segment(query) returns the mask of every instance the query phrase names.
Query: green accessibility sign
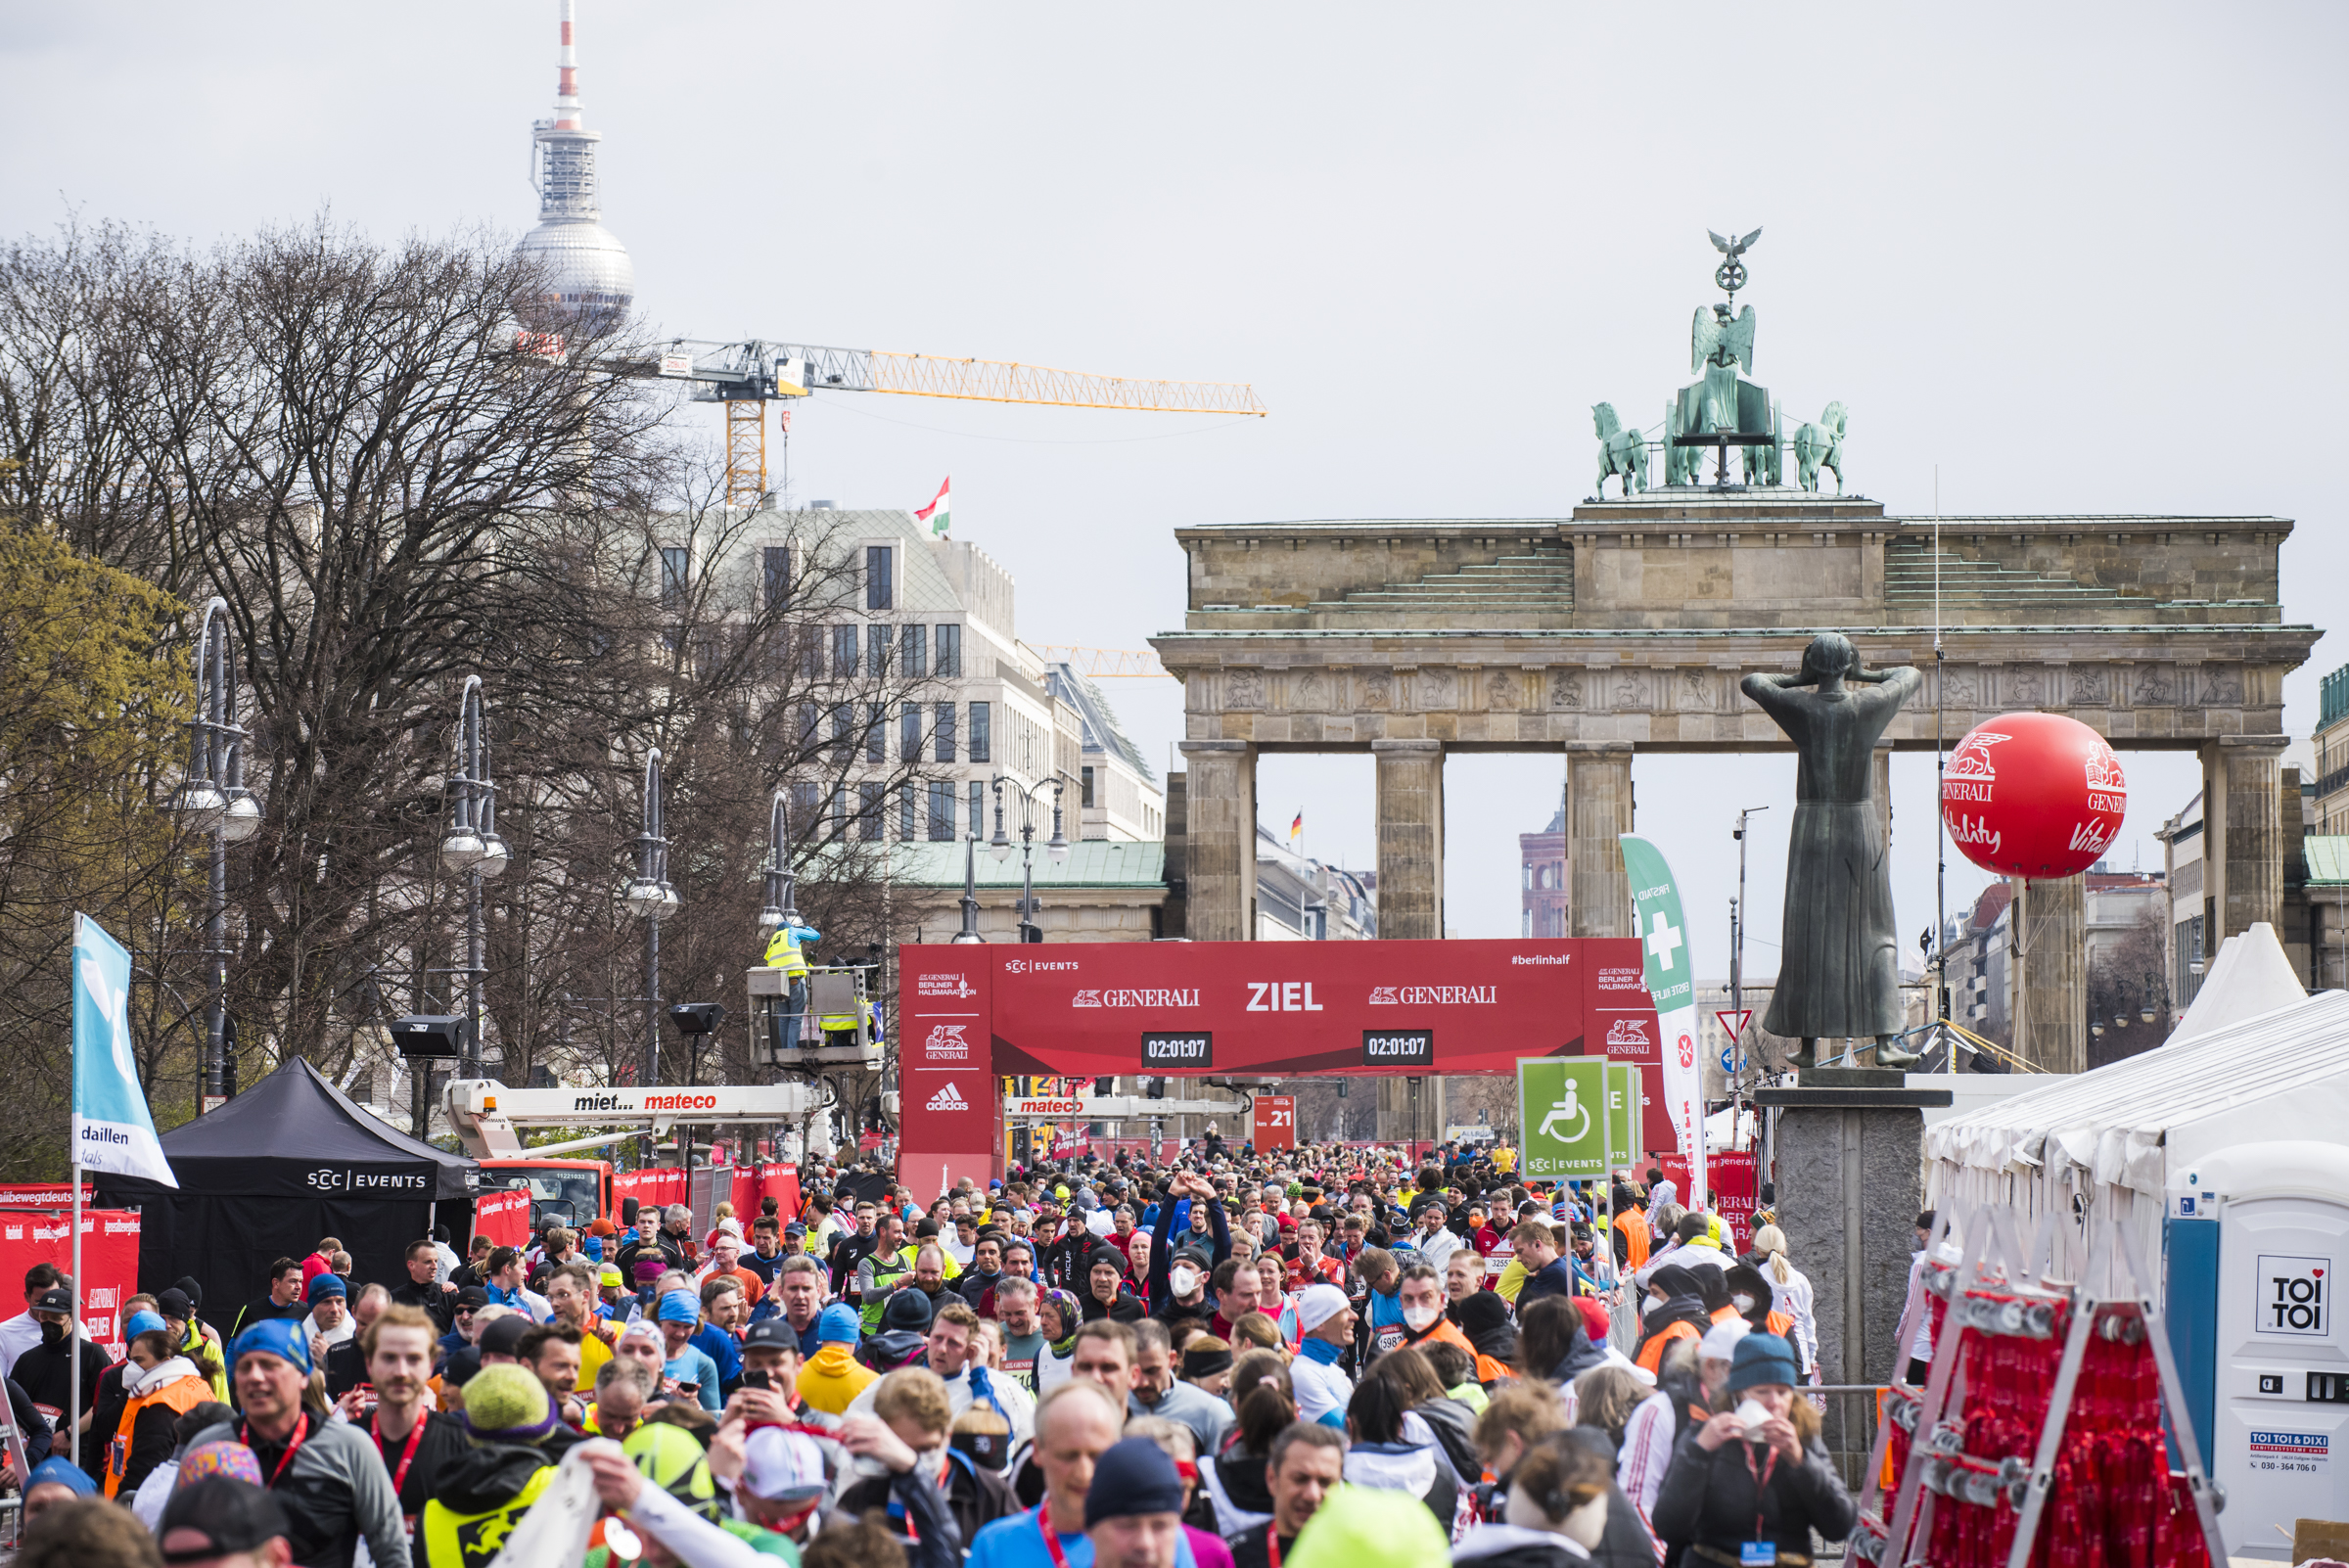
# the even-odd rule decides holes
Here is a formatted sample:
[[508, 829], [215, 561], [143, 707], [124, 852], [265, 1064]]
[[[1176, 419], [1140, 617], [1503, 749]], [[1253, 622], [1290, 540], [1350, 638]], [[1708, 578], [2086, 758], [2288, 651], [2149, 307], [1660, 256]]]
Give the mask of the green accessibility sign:
[[1519, 1126], [1523, 1133], [1522, 1172], [1529, 1176], [1551, 1178], [1604, 1176], [1610, 1168], [1608, 1063], [1605, 1058], [1547, 1058], [1518, 1060]]

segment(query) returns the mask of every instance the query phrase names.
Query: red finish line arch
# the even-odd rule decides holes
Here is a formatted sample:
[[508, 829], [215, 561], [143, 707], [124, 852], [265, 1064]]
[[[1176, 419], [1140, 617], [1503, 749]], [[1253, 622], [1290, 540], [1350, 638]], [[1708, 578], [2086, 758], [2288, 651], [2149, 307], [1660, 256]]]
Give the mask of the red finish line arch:
[[[1520, 1057], [1602, 1055], [1659, 1073], [1660, 1033], [1635, 938], [1422, 942], [904, 945], [899, 949], [900, 1179], [921, 1194], [1000, 1175], [1002, 1140], [997, 1080], [1006, 1076], [1277, 1077], [1509, 1074]], [[1649, 1081], [1648, 1147], [1672, 1146], [1658, 1083]]]

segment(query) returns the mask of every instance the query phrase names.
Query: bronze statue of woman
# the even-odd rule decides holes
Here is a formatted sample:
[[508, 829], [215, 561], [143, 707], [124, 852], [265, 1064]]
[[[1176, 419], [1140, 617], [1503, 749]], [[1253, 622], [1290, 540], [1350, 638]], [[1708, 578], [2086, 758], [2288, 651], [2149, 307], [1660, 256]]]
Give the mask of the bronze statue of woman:
[[1877, 1065], [1905, 1069], [1918, 1059], [1896, 1042], [1904, 1022], [1887, 847], [1878, 805], [1872, 798], [1872, 748], [1897, 712], [1923, 682], [1914, 667], [1870, 671], [1848, 637], [1828, 632], [1810, 642], [1797, 675], [1748, 674], [1740, 686], [1789, 737], [1798, 752], [1797, 805], [1791, 832], [1783, 906], [1781, 961], [1764, 1030], [1802, 1041], [1796, 1067], [1817, 1066], [1816, 1041], [1821, 1038], [1875, 1038]]

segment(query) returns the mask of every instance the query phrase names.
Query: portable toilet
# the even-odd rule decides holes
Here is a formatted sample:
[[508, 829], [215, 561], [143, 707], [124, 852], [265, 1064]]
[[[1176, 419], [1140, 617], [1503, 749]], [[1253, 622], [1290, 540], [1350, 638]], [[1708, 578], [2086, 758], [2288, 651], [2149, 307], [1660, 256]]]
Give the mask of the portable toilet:
[[2339, 1268], [2349, 1266], [2349, 1145], [2280, 1139], [2228, 1147], [2173, 1171], [2165, 1205], [2166, 1318], [2187, 1407], [2205, 1464], [2227, 1497], [2219, 1520], [2230, 1555], [2289, 1561], [2296, 1519], [2349, 1520], [2349, 1326], [2335, 1310]]

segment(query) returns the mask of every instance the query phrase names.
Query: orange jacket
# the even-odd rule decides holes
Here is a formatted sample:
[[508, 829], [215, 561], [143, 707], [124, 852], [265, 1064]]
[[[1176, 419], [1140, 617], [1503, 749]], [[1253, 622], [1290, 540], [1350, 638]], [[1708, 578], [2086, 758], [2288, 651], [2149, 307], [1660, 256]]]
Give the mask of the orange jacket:
[[1650, 1256], [1650, 1236], [1644, 1216], [1634, 1210], [1627, 1210], [1615, 1216], [1612, 1223], [1614, 1228], [1622, 1232], [1627, 1240], [1626, 1271], [1643, 1267]]
[[1439, 1317], [1435, 1325], [1425, 1334], [1406, 1340], [1407, 1345], [1422, 1346], [1437, 1342], [1451, 1344], [1470, 1357], [1474, 1363], [1476, 1380], [1481, 1384], [1491, 1384], [1516, 1375], [1515, 1370], [1505, 1362], [1478, 1351], [1459, 1328], [1448, 1318]]
[[1661, 1360], [1672, 1343], [1681, 1339], [1697, 1340], [1702, 1337], [1694, 1326], [1682, 1321], [1676, 1321], [1666, 1326], [1644, 1345], [1637, 1355], [1636, 1363], [1652, 1373], [1661, 1373]]
[[138, 1417], [147, 1407], [163, 1407], [180, 1416], [212, 1397], [210, 1385], [201, 1374], [192, 1371], [187, 1375], [176, 1377], [146, 1394], [129, 1400], [122, 1411], [115, 1434], [107, 1446], [104, 1495], [110, 1499], [115, 1499], [125, 1475]]

